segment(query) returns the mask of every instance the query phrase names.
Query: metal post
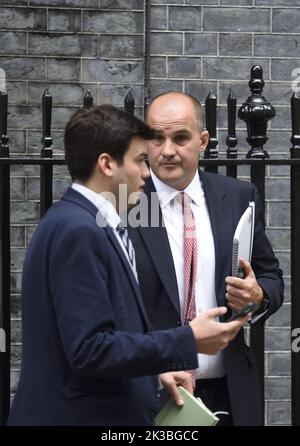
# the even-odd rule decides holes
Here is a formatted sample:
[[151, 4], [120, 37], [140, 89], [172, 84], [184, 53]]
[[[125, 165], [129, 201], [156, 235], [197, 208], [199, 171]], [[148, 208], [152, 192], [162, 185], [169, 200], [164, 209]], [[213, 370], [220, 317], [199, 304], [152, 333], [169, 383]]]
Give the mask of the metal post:
[[90, 92], [91, 91], [87, 90], [84, 96], [83, 101], [83, 107], [88, 108], [92, 106], [93, 106], [93, 97]]
[[134, 98], [132, 94], [131, 90], [129, 90], [125, 98], [124, 103], [124, 107], [125, 111], [133, 116], [134, 116], [135, 102]]
[[[205, 104], [205, 110], [206, 128], [209, 134], [209, 141], [206, 149], [204, 153], [204, 159], [214, 159], [218, 158], [218, 148], [217, 150], [218, 141], [216, 137], [216, 125], [217, 103], [217, 99], [215, 95], [210, 91], [206, 99]], [[207, 171], [217, 173], [218, 169], [214, 166], [208, 166], [204, 169]]]
[[[299, 230], [300, 218], [300, 166], [295, 165], [291, 167], [291, 181], [290, 185], [291, 189], [291, 323], [292, 343], [295, 332], [299, 337], [300, 318], [300, 277], [299, 273], [300, 265], [300, 234]], [[292, 402], [292, 426], [300, 426], [300, 352], [292, 348], [291, 356]], [[292, 134], [291, 140], [292, 144], [291, 153], [291, 158], [300, 158], [300, 98], [293, 94], [291, 100]]]
[[[262, 96], [262, 92], [264, 85], [262, 66], [252, 66], [249, 84], [250, 89], [252, 94], [240, 108], [238, 114], [239, 118], [245, 121], [247, 125], [247, 131], [248, 135], [247, 140], [251, 147], [246, 158], [255, 159], [265, 159], [270, 156], [263, 147], [267, 140], [267, 122], [275, 116], [275, 108]], [[255, 352], [257, 357], [260, 383], [261, 389], [261, 404], [264, 409], [264, 325], [259, 324], [251, 327], [250, 338], [251, 347]], [[251, 182], [257, 186], [263, 205], [265, 205], [265, 165], [251, 165]]]
[[[226, 139], [226, 143], [228, 148], [227, 151], [227, 159], [237, 159], [237, 149], [235, 148], [237, 144], [236, 131], [236, 99], [231, 90], [229, 92], [227, 99], [227, 104], [228, 126], [228, 135]], [[237, 176], [237, 166], [228, 166], [226, 170], [227, 171], [226, 175], [236, 178]]]
[[[5, 425], [9, 414], [10, 406], [10, 342], [11, 338], [10, 315], [10, 166], [8, 165], [0, 165], [0, 301], [1, 305], [0, 310], [0, 327], [1, 331], [0, 356], [0, 425]], [[7, 132], [7, 111], [8, 97], [6, 92], [0, 92], [0, 135], [1, 139], [0, 154], [1, 158], [9, 157], [9, 150]]]
[[[49, 93], [48, 89], [46, 89], [43, 94], [42, 99], [42, 120], [43, 134], [42, 141], [43, 147], [41, 150], [41, 158], [52, 158], [52, 147], [51, 128], [52, 106], [52, 97]], [[45, 214], [47, 210], [52, 204], [52, 190], [53, 170], [53, 166], [49, 164], [45, 165], [41, 165], [40, 172], [40, 213], [41, 217]]]
[[263, 146], [268, 139], [266, 135], [267, 127], [267, 122], [275, 116], [275, 109], [266, 99], [262, 94], [265, 83], [263, 79], [263, 71], [261, 66], [257, 65], [251, 68], [251, 76], [249, 84], [252, 94], [240, 108], [238, 114], [239, 118], [246, 122], [248, 135], [247, 141], [251, 147], [247, 155], [247, 158], [253, 158], [264, 159], [269, 157], [268, 153], [264, 150]]

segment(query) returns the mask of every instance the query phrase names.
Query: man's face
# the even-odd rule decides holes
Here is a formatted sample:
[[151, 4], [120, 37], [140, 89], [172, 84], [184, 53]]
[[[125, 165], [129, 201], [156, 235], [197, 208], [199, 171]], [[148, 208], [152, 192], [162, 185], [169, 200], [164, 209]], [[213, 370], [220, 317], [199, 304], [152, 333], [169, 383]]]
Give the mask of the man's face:
[[199, 156], [200, 152], [204, 150], [207, 144], [209, 134], [205, 131], [201, 132], [196, 128], [196, 115], [194, 105], [190, 99], [181, 95], [171, 94], [156, 99], [152, 104], [148, 113], [148, 123], [157, 133], [156, 139], [147, 142], [148, 154], [150, 166], [157, 177], [162, 181], [175, 189], [182, 190], [187, 187], [192, 180], [198, 168]]
[[127, 198], [130, 194], [143, 191], [145, 180], [149, 175], [149, 170], [145, 162], [146, 150], [146, 142], [142, 138], [136, 137], [131, 140], [130, 145], [123, 158], [123, 165], [115, 165], [114, 182], [114, 189], [119, 197], [119, 185], [123, 184], [127, 185]]

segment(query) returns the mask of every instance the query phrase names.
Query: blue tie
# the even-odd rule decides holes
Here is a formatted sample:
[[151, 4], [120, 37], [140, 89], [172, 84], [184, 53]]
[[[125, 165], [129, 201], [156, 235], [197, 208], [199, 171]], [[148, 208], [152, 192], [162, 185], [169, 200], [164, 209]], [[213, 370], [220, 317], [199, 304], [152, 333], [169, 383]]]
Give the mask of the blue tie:
[[129, 237], [127, 229], [118, 225], [116, 229], [119, 234], [120, 237], [124, 246], [126, 249], [130, 262], [135, 272], [136, 270], [135, 253], [133, 245]]

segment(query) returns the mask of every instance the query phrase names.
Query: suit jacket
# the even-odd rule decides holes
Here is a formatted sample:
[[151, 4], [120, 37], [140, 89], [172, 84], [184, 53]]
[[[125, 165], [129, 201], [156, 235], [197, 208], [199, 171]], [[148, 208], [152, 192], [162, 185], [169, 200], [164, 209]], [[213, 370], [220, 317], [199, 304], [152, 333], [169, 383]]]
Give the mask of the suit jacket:
[[157, 374], [165, 371], [186, 369], [196, 365], [197, 359], [194, 337], [189, 327], [152, 332], [146, 314], [138, 285], [125, 256], [111, 228], [100, 228], [96, 222], [97, 209], [92, 203], [73, 189], [68, 189], [62, 200], [53, 205], [41, 222], [31, 241], [25, 260], [23, 272], [23, 343], [21, 376], [9, 419], [9, 425], [151, 425], [160, 403], [157, 394]]
[[[253, 246], [252, 266], [258, 282], [268, 297], [270, 303], [268, 312], [258, 323], [262, 322], [279, 308], [283, 300], [283, 287], [282, 274], [269, 242], [265, 235], [263, 209], [255, 185], [223, 176], [199, 171], [200, 179], [203, 186], [211, 223], [215, 247], [215, 289], [218, 306], [226, 305], [225, 298], [225, 277], [231, 274], [232, 243], [234, 232], [240, 217], [248, 206], [249, 201], [255, 201], [255, 230]], [[131, 228], [129, 232], [135, 247], [139, 280], [148, 316], [153, 325], [157, 329], [174, 327], [181, 324], [179, 299], [177, 286], [176, 275], [166, 229], [161, 224], [157, 227], [139, 227], [135, 229]], [[262, 418], [260, 403], [259, 384], [255, 357], [252, 351], [245, 345], [243, 329], [230, 344], [225, 351], [225, 358], [228, 387], [232, 408], [234, 423], [238, 425], [260, 425]], [[150, 178], [147, 183], [145, 191], [148, 196], [153, 192], [152, 201], [148, 200], [149, 205], [148, 214], [151, 215], [151, 206], [157, 199], [153, 182]]]

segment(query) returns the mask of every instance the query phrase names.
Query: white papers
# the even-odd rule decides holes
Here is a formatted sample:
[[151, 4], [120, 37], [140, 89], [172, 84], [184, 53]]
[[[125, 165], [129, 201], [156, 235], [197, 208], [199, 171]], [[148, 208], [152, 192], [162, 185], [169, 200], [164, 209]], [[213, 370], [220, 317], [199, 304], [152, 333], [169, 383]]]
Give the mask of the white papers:
[[237, 277], [243, 277], [239, 269], [239, 259], [242, 258], [249, 262], [251, 261], [253, 242], [254, 229], [255, 209], [255, 203], [250, 201], [248, 207], [243, 214], [240, 219], [234, 234], [233, 240], [232, 257], [232, 276]]

